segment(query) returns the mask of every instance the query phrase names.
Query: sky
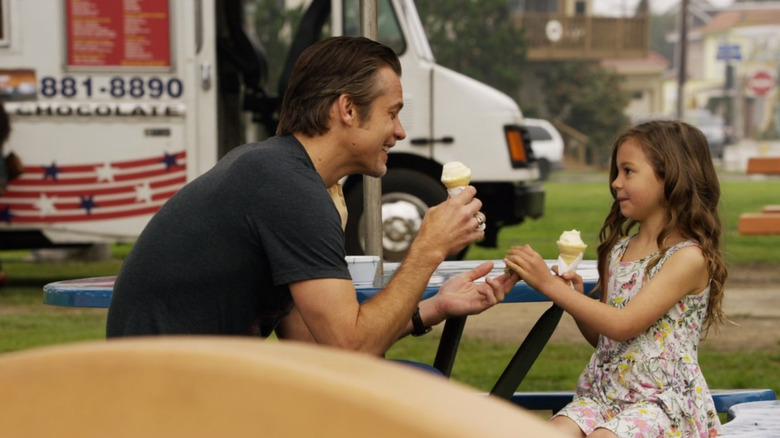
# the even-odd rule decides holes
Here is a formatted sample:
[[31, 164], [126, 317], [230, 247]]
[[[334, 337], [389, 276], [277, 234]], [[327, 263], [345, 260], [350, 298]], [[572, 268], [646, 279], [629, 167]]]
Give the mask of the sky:
[[[594, 13], [597, 15], [626, 15], [632, 13], [639, 1], [640, 0], [593, 0]], [[653, 12], [661, 13], [666, 11], [673, 7], [678, 7], [680, 0], [650, 0], [650, 4]], [[712, 5], [718, 7], [723, 7], [732, 4], [734, 0], [708, 0]]]

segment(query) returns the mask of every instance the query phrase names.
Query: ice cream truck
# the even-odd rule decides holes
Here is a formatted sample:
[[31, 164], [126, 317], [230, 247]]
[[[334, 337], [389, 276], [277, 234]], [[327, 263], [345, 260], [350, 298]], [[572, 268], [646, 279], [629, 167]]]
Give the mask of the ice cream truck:
[[[360, 34], [359, 0], [312, 0], [302, 3], [297, 23], [282, 23], [278, 29], [258, 29], [255, 18], [280, 6], [277, 0], [0, 0], [0, 96], [11, 119], [12, 133], [3, 153], [14, 152], [23, 161], [25, 172], [9, 184], [0, 201], [0, 248], [33, 248], [133, 241], [153, 214], [186, 183], [208, 170], [230, 149], [245, 142], [261, 140], [275, 131], [277, 113], [291, 67], [304, 48], [327, 35]], [[396, 50], [402, 62], [405, 105], [400, 117], [408, 136], [391, 150], [387, 174], [381, 179], [384, 259], [399, 260], [410, 244], [428, 207], [444, 200], [448, 194], [439, 180], [443, 163], [456, 160], [469, 165], [488, 220], [484, 246], [495, 246], [499, 228], [542, 216], [544, 195], [520, 109], [512, 99], [488, 86], [436, 64], [413, 0], [378, 0], [378, 39]], [[349, 212], [346, 236], [349, 254], [363, 253], [363, 185], [358, 174], [342, 181]], [[286, 53], [267, 52], [259, 35], [276, 35], [289, 43]], [[268, 82], [268, 70], [280, 69], [279, 85]]]

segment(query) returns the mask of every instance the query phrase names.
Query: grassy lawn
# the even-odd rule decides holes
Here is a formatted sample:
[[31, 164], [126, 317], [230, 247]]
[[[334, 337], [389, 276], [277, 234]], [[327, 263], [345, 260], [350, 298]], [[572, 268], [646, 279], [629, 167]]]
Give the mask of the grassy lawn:
[[[556, 259], [558, 251], [555, 243], [561, 232], [574, 228], [580, 230], [584, 241], [589, 245], [585, 255], [585, 259], [595, 259], [598, 235], [611, 202], [606, 173], [583, 174], [582, 181], [568, 182], [552, 181], [545, 184], [546, 200], [545, 215], [537, 220], [532, 219], [516, 226], [503, 228], [499, 234], [498, 248], [482, 248], [475, 246], [469, 249], [468, 259], [502, 259], [507, 248], [513, 245], [530, 244], [546, 258]], [[760, 212], [764, 205], [780, 203], [780, 178], [752, 179], [724, 176], [721, 182], [722, 192], [720, 214], [723, 225], [723, 240], [727, 263], [734, 265], [755, 263], [766, 264], [780, 262], [780, 236], [744, 236], [737, 233], [738, 215], [747, 212]]]
[[[46, 306], [41, 303], [42, 288], [45, 283], [66, 279], [117, 274], [129, 246], [115, 246], [113, 250], [114, 260], [102, 262], [39, 262], [28, 260], [29, 253], [24, 251], [0, 251], [4, 269], [11, 278], [11, 284], [0, 291], [0, 353], [53, 344], [103, 339], [106, 314], [106, 309], [80, 309]], [[547, 258], [557, 258], [557, 249], [554, 243], [561, 231], [574, 228], [581, 230], [584, 239], [589, 246], [586, 258], [594, 258], [598, 233], [610, 201], [604, 173], [576, 174], [577, 181], [562, 182], [556, 174], [545, 186], [547, 194], [545, 217], [501, 230], [497, 249], [471, 248], [468, 257], [472, 259], [501, 259], [509, 245], [529, 243]], [[736, 232], [737, 218], [742, 212], [758, 212], [764, 205], [780, 203], [780, 179], [751, 180], [725, 176], [722, 183], [723, 197], [721, 213], [725, 231], [724, 238], [728, 261], [731, 265], [752, 264], [777, 264], [780, 253], [780, 236], [741, 236]], [[729, 352], [701, 351], [700, 362], [711, 388], [771, 388], [780, 394], [780, 348], [769, 352]], [[520, 390], [572, 390], [580, 373], [593, 350], [582, 342], [573, 344], [549, 344], [521, 386]], [[496, 343], [478, 339], [464, 338], [453, 372], [454, 380], [488, 391], [515, 351], [518, 345]], [[389, 357], [432, 362], [438, 340], [438, 331], [424, 337], [403, 339], [388, 353]]]

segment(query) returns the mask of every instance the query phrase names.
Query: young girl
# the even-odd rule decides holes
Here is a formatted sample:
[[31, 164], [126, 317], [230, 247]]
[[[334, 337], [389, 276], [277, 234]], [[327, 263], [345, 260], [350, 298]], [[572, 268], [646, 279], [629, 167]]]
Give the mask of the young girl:
[[698, 129], [678, 121], [652, 121], [626, 130], [617, 137], [611, 152], [610, 186], [613, 202], [599, 236], [598, 259], [600, 301], [584, 296], [581, 277], [575, 274], [551, 275], [542, 257], [527, 245], [510, 249], [505, 262], [533, 287], [544, 294], [574, 317], [583, 335], [597, 349], [580, 377], [575, 399], [552, 418], [552, 424], [577, 437], [709, 437], [718, 435], [720, 424], [710, 393], [697, 361], [698, 345], [702, 331], [723, 321], [721, 305], [727, 273], [720, 247], [721, 225], [718, 213], [720, 189], [705, 137]]

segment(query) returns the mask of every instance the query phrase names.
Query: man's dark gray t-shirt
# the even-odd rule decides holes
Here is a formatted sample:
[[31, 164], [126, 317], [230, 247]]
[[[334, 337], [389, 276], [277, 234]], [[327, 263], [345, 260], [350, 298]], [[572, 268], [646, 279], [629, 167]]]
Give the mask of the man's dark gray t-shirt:
[[117, 278], [108, 315], [107, 337], [158, 334], [259, 334], [267, 336], [292, 306], [288, 283], [317, 278], [350, 278], [345, 258], [344, 239], [338, 212], [323, 182], [301, 144], [291, 135], [242, 146], [230, 152], [211, 170], [188, 184], [167, 202], [147, 225], [125, 261]]

